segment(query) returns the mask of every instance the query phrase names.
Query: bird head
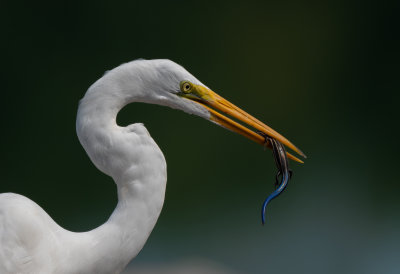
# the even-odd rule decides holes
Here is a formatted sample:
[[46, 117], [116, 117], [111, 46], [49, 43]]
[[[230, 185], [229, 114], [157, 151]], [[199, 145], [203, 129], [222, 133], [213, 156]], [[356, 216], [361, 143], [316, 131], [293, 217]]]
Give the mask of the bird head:
[[[117, 68], [116, 72], [122, 69], [126, 73], [115, 73], [115, 75], [124, 75], [126, 81], [119, 79], [118, 83], [125, 83], [130, 84], [133, 80], [135, 84], [129, 96], [134, 96], [129, 101], [141, 102], [162, 105], [181, 110], [186, 112], [206, 119], [225, 128], [240, 134], [253, 141], [260, 144], [272, 148], [266, 135], [278, 141], [301, 156], [305, 158], [305, 154], [286, 138], [268, 126], [233, 104], [219, 95], [203, 84], [195, 77], [181, 66], [172, 61], [163, 59], [147, 60], [140, 59], [125, 64]], [[288, 157], [298, 162], [303, 162], [299, 158], [287, 152]], [[113, 77], [113, 70], [107, 76]], [[130, 89], [126, 86], [121, 88], [128, 90]]]

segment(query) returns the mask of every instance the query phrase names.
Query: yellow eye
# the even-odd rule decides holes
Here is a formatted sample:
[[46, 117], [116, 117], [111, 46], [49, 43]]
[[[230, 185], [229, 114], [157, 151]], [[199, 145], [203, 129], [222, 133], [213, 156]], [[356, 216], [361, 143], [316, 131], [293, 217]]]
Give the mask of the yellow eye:
[[191, 92], [189, 91], [192, 89], [192, 85], [191, 83], [187, 81], [183, 81], [182, 83], [181, 81], [181, 91], [185, 93]]

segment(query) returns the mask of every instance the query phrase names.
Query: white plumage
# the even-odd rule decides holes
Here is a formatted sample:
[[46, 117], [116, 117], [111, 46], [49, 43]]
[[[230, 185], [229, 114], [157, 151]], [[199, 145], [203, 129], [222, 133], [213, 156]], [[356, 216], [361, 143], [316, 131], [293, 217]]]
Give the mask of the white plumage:
[[[122, 65], [108, 72], [90, 87], [79, 105], [76, 126], [78, 137], [90, 158], [97, 168], [114, 179], [118, 189], [118, 205], [106, 223], [97, 228], [87, 232], [78, 233], [67, 231], [54, 222], [42, 208], [26, 197], [11, 193], [0, 194], [0, 273], [119, 273], [138, 253], [144, 245], [156, 222], [163, 206], [166, 183], [166, 164], [163, 154], [144, 126], [138, 123], [123, 127], [117, 126], [116, 117], [120, 109], [131, 102], [141, 102], [169, 106], [205, 118], [239, 133], [262, 144], [263, 139], [257, 134], [239, 127], [230, 120], [219, 117], [214, 111], [207, 107], [208, 103], [222, 104], [222, 98], [216, 95], [182, 67], [169, 60], [137, 60]], [[263, 131], [284, 142], [289, 146], [291, 143], [269, 128], [265, 127]], [[237, 117], [250, 125], [257, 128], [257, 125], [245, 121], [243, 117]]]

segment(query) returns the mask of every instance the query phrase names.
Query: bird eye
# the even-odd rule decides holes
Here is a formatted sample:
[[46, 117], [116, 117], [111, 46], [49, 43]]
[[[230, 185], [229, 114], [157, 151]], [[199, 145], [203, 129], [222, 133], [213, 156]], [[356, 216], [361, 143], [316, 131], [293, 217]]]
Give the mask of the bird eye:
[[181, 91], [187, 93], [192, 89], [192, 85], [191, 83], [187, 81], [183, 81], [181, 84]]

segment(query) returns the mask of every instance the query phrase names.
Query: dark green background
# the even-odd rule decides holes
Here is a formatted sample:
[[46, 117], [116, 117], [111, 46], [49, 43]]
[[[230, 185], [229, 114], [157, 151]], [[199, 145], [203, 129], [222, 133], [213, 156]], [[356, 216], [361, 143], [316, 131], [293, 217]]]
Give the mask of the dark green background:
[[1, 175], [0, 192], [15, 192], [25, 195], [38, 203], [63, 227], [76, 231], [89, 230], [105, 222], [116, 204], [116, 188], [111, 179], [96, 170], [79, 144], [75, 131], [75, 121], [78, 102], [88, 87], [108, 69], [137, 58], [168, 58], [182, 65], [210, 88], [265, 122], [291, 140], [309, 156], [305, 165], [290, 163], [295, 175], [285, 193], [270, 204], [266, 226], [260, 226], [260, 205], [273, 188], [275, 169], [271, 153], [243, 138], [201, 119], [158, 106], [135, 104], [123, 109], [118, 118], [120, 125], [143, 121], [165, 154], [168, 164], [168, 183], [165, 205], [157, 225], [143, 250], [132, 264], [138, 266], [178, 263], [191, 258], [204, 258], [241, 273], [400, 273], [400, 200], [398, 136], [399, 66], [399, 2], [371, 1], [216, 1], [191, 2], [181, 1], [96, 1], [91, 3], [64, 1], [26, 3], [15, 1], [0, 3], [1, 43], [1, 127]]

